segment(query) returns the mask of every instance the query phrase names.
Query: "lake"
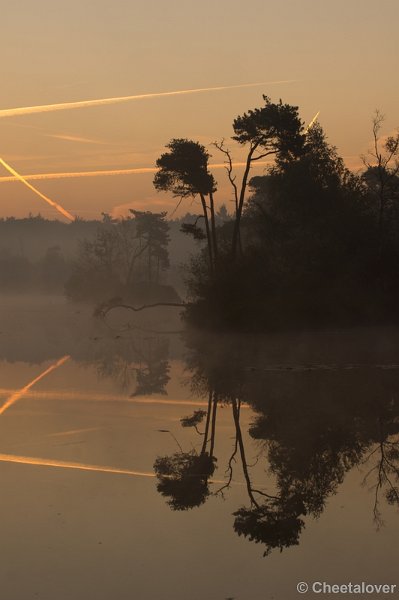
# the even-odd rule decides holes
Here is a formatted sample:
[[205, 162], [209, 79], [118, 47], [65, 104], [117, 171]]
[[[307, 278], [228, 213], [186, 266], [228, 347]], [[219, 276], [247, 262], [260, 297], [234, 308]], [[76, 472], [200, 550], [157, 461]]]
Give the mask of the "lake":
[[0, 305], [0, 393], [1, 553], [0, 568], [3, 599], [94, 600], [226, 600], [295, 599], [297, 582], [397, 584], [399, 453], [399, 329], [381, 328], [239, 336], [185, 331], [175, 309], [131, 316], [121, 310], [103, 321], [94, 318], [87, 307], [68, 303], [61, 297], [3, 296]]

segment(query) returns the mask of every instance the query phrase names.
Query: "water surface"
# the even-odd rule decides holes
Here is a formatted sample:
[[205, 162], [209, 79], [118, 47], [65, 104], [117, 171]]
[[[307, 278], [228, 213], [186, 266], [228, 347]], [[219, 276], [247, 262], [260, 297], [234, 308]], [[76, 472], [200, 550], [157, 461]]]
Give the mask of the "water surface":
[[182, 327], [176, 316], [158, 314], [128, 323], [127, 315], [114, 315], [106, 325], [93, 318], [87, 308], [67, 304], [62, 298], [3, 298], [1, 302], [0, 339], [0, 396], [4, 409], [0, 417], [0, 471], [3, 486], [0, 503], [2, 597], [12, 600], [32, 598], [52, 599], [224, 600], [297, 599], [296, 584], [301, 581], [396, 583], [399, 523], [397, 507], [399, 404], [399, 332], [383, 329], [238, 337], [174, 333]]

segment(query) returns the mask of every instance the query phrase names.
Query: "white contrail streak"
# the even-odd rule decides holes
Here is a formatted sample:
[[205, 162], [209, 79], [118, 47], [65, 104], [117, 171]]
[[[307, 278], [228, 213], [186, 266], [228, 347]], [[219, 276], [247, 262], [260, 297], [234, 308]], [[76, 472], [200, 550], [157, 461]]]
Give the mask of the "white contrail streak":
[[[83, 178], [105, 176], [131, 175], [136, 174], [154, 173], [158, 170], [154, 167], [143, 167], [141, 168], [124, 169], [102, 170], [93, 171], [73, 172], [47, 173], [24, 175], [24, 179], [29, 181], [40, 180], [50, 180], [74, 178]], [[0, 183], [13, 182], [18, 180], [14, 177], [0, 177]]]
[[51, 206], [57, 210], [58, 212], [71, 221], [75, 221], [75, 217], [60, 205], [49, 198], [43, 194], [32, 185], [21, 175], [0, 157], [0, 163], [11, 175], [22, 183]]
[[43, 136], [54, 139], [71, 142], [77, 143], [81, 143], [99, 145], [106, 145], [106, 142], [101, 142], [103, 141], [83, 137], [64, 134], [42, 134]]
[[[75, 178], [87, 178], [107, 176], [114, 176], [125, 175], [142, 174], [155, 173], [158, 169], [155, 167], [141, 167], [137, 168], [127, 169], [103, 170], [92, 171], [72, 172], [46, 173], [24, 175], [24, 179], [27, 181], [42, 180], [51, 180]], [[17, 177], [10, 176], [12, 177], [0, 177], [0, 183], [6, 183], [18, 181]], [[225, 168], [227, 164], [223, 163], [218, 164], [210, 164], [209, 167], [211, 170]], [[247, 164], [243, 162], [236, 162], [232, 164], [235, 167], [242, 167]], [[270, 163], [266, 161], [259, 161], [255, 164], [259, 166], [264, 166]]]
[[319, 110], [314, 117], [312, 119], [308, 125], [305, 130], [305, 134], [309, 133], [308, 132], [317, 120], [319, 116], [320, 112]]
[[268, 85], [288, 83], [292, 83], [298, 80], [281, 80], [277, 81], [268, 81], [262, 82], [202, 88], [164, 92], [159, 92], [117, 97], [98, 99], [59, 103], [44, 105], [23, 107], [4, 109], [0, 109], [0, 118], [12, 117], [33, 114], [93, 107], [127, 102], [136, 100], [192, 94], [208, 92], [247, 88]]

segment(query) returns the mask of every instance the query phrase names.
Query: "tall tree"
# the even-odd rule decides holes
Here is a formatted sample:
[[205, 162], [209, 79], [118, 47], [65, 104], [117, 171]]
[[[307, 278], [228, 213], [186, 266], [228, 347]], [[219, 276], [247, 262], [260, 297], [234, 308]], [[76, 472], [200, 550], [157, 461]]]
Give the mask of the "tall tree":
[[135, 236], [138, 241], [141, 248], [145, 248], [145, 252], [147, 259], [147, 279], [149, 283], [155, 282], [159, 283], [160, 272], [169, 267], [169, 255], [168, 251], [169, 237], [169, 226], [166, 220], [166, 212], [156, 213], [145, 211], [129, 210], [134, 217], [135, 225]]
[[384, 141], [381, 138], [381, 129], [385, 118], [383, 114], [377, 109], [372, 120], [372, 126], [373, 142], [372, 147], [367, 156], [361, 156], [366, 169], [363, 179], [369, 190], [377, 201], [378, 209], [378, 220], [381, 243], [384, 236], [384, 231], [387, 214], [392, 207], [395, 201], [399, 200], [399, 131], [394, 135], [386, 137]]
[[217, 257], [217, 245], [214, 200], [213, 194], [216, 190], [216, 183], [214, 177], [209, 171], [209, 154], [203, 146], [197, 142], [186, 139], [174, 139], [166, 146], [169, 150], [157, 160], [156, 165], [159, 169], [154, 178], [154, 185], [157, 190], [172, 192], [175, 197], [183, 198], [199, 196], [202, 208], [207, 240], [210, 266], [212, 271]]
[[298, 107], [287, 104], [283, 104], [281, 100], [277, 103], [272, 103], [269, 97], [263, 95], [264, 107], [252, 109], [236, 118], [233, 123], [233, 129], [235, 134], [232, 139], [247, 148], [247, 153], [244, 171], [240, 187], [237, 187], [233, 173], [233, 165], [230, 152], [222, 143], [214, 145], [227, 156], [227, 169], [230, 182], [233, 186], [236, 203], [236, 211], [232, 242], [232, 253], [235, 258], [239, 246], [241, 221], [246, 195], [249, 175], [254, 162], [275, 154], [278, 164], [293, 160], [302, 154], [306, 137], [303, 131], [303, 124], [298, 115]]

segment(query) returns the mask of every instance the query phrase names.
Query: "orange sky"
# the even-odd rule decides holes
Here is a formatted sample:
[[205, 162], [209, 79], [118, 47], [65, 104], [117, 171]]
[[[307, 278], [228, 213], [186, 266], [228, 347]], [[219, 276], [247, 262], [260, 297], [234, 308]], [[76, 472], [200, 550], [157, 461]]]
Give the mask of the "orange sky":
[[[13, 108], [216, 87], [227, 88], [199, 93], [152, 97], [69, 110], [0, 117], [1, 157], [21, 174], [72, 172], [151, 168], [171, 137], [189, 137], [207, 145], [216, 139], [230, 138], [232, 121], [238, 114], [261, 104], [261, 93], [298, 105], [306, 123], [320, 110], [320, 122], [350, 167], [359, 168], [359, 155], [367, 150], [370, 139], [370, 117], [377, 106], [386, 114], [385, 131], [392, 131], [399, 123], [398, 113], [399, 85], [396, 75], [398, 50], [397, 27], [399, 12], [398, 0], [353, 0], [326, 2], [315, 0], [250, 0], [244, 4], [239, 0], [202, 1], [184, 0], [141, 2], [82, 0], [56, 4], [47, 0], [22, 0], [2, 7], [3, 60], [0, 67], [3, 84], [0, 111]], [[151, 171], [111, 176], [35, 180], [35, 187], [73, 214], [86, 218], [98, 217], [102, 211], [119, 214], [131, 207], [158, 210], [174, 209], [176, 201], [164, 194], [157, 194], [153, 188]], [[45, 217], [58, 218], [56, 211], [19, 182], [0, 183], [0, 216], [22, 216], [40, 211]], [[221, 168], [214, 171], [219, 183], [220, 201], [230, 202], [230, 194]], [[271, 83], [255, 87], [230, 87], [262, 81]], [[216, 151], [210, 148], [213, 163], [222, 162]], [[181, 210], [197, 210], [188, 203]], [[237, 162], [243, 157], [234, 149]]]

